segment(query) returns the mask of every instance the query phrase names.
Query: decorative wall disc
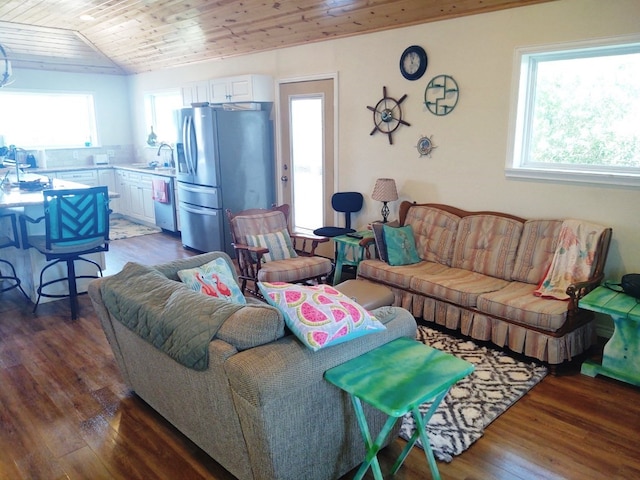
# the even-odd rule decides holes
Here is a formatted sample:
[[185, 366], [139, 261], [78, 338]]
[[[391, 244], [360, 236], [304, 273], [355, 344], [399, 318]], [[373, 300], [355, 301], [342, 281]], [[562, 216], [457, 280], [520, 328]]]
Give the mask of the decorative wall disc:
[[420, 156], [420, 157], [425, 156], [431, 157], [431, 154], [434, 149], [437, 148], [432, 142], [431, 138], [423, 135], [419, 139], [416, 147]]
[[431, 113], [438, 116], [444, 116], [451, 112], [457, 104], [459, 96], [459, 89], [456, 81], [450, 75], [440, 75], [433, 78], [426, 87], [424, 95], [425, 99], [424, 103]]

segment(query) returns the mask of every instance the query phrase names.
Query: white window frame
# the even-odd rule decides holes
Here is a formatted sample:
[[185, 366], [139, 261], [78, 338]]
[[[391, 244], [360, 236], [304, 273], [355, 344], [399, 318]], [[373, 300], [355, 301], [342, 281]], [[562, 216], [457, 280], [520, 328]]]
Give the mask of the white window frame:
[[[158, 137], [158, 146], [161, 142], [165, 142], [174, 145], [177, 139], [177, 131], [171, 132], [173, 135], [163, 132], [159, 126], [163, 123], [167, 123], [166, 118], [164, 122], [159, 122], [157, 117], [158, 113], [156, 107], [156, 100], [158, 97], [177, 96], [182, 97], [180, 89], [166, 89], [154, 91], [144, 93], [145, 105], [145, 130], [148, 135], [150, 132], [150, 126], [154, 126], [154, 131]], [[173, 121], [174, 123], [178, 120], [174, 117]], [[179, 106], [182, 106], [181, 100]]]
[[525, 164], [529, 141], [535, 93], [536, 67], [539, 61], [558, 59], [567, 59], [600, 55], [632, 53], [640, 53], [640, 34], [595, 40], [549, 45], [517, 48], [515, 52], [512, 83], [511, 104], [505, 175], [509, 178], [517, 178], [584, 183], [606, 184], [628, 186], [640, 186], [640, 168], [619, 168], [607, 166], [596, 168], [592, 165], [567, 165]]

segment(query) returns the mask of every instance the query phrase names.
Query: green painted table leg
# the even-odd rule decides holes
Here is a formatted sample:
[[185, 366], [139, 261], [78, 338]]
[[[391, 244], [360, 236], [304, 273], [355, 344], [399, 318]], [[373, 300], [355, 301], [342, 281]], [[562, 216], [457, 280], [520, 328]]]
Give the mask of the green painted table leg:
[[386, 421], [382, 429], [374, 442], [372, 440], [362, 405], [360, 399], [352, 395], [350, 395], [354, 408], [359, 426], [365, 441], [366, 453], [365, 460], [361, 465], [353, 480], [361, 480], [371, 465], [375, 480], [383, 480], [383, 476], [377, 455], [398, 418], [389, 417]]
[[419, 437], [422, 443], [426, 458], [428, 463], [434, 480], [438, 480], [441, 478], [439, 472], [426, 430], [426, 426], [429, 420], [433, 415], [449, 390], [449, 388], [436, 397], [433, 401], [429, 409], [423, 416], [419, 411], [418, 407], [414, 408], [412, 412], [416, 425], [416, 430], [399, 456], [391, 470], [393, 476], [400, 468]]

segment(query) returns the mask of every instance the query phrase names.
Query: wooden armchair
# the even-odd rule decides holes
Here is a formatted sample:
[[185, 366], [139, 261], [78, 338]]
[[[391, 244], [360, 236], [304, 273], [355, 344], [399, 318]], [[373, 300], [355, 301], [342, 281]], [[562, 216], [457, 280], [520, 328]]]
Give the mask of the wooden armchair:
[[[254, 296], [261, 297], [256, 282], [281, 282], [296, 283], [311, 280], [323, 283], [332, 270], [332, 262], [327, 258], [315, 255], [315, 250], [319, 243], [329, 242], [329, 238], [290, 232], [288, 224], [289, 212], [289, 205], [285, 204], [269, 209], [251, 209], [236, 213], [226, 210], [238, 266], [242, 292], [246, 290]], [[247, 289], [247, 281], [253, 282], [252, 288]]]

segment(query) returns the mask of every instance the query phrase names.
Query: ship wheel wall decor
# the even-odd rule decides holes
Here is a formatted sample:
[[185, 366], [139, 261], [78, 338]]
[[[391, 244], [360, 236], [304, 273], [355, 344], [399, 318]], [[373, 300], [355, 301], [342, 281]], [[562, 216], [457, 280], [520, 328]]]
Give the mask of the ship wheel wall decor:
[[374, 127], [370, 134], [371, 135], [378, 131], [388, 135], [389, 144], [393, 145], [392, 133], [401, 125], [411, 126], [410, 124], [402, 119], [401, 103], [406, 99], [407, 94], [403, 95], [398, 101], [387, 95], [386, 87], [383, 86], [383, 98], [377, 103], [375, 107], [367, 106], [367, 108], [373, 112], [373, 117]]

